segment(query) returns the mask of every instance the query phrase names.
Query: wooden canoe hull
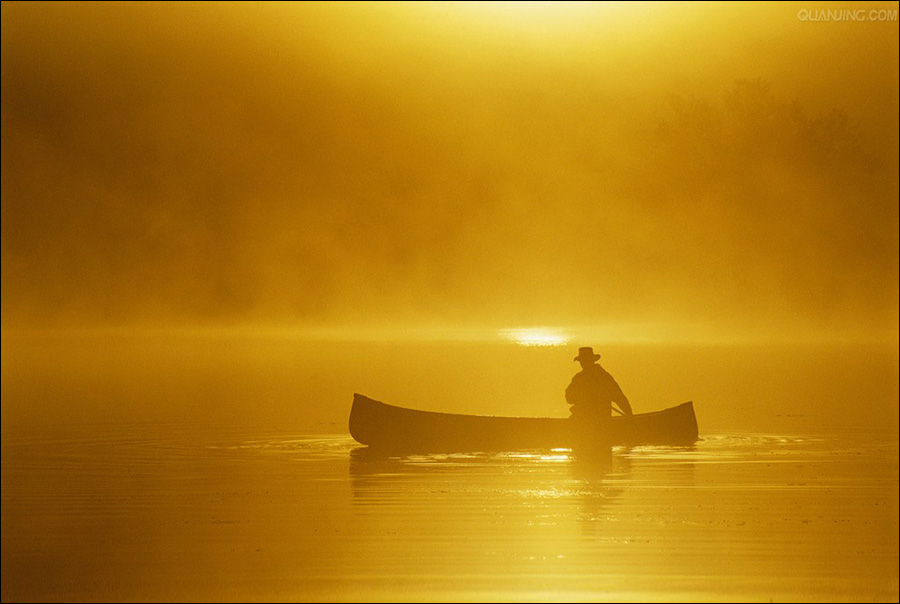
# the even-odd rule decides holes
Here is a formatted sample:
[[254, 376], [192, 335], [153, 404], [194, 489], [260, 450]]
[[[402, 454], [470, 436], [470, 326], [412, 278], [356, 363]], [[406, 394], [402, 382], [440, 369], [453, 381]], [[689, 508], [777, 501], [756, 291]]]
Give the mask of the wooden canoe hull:
[[697, 420], [691, 402], [657, 412], [637, 414], [630, 418], [616, 417], [605, 423], [602, 433], [566, 418], [528, 418], [463, 415], [415, 410], [386, 404], [355, 393], [349, 421], [350, 434], [360, 443], [374, 447], [405, 452], [452, 452], [500, 451], [555, 448], [568, 448], [594, 442], [607, 445], [686, 445], [694, 443], [698, 438]]

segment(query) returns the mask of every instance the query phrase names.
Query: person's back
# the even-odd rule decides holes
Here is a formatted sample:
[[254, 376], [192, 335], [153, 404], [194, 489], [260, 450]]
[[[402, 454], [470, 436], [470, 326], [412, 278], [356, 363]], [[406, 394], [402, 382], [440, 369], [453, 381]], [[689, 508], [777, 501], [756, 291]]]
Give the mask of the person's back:
[[573, 418], [593, 419], [598, 421], [610, 419], [612, 410], [612, 403], [616, 403], [625, 415], [632, 415], [630, 403], [613, 377], [596, 362], [600, 359], [600, 355], [594, 353], [592, 347], [582, 347], [574, 360], [581, 363], [582, 371], [575, 375], [566, 390], [566, 399], [571, 408], [571, 414]]

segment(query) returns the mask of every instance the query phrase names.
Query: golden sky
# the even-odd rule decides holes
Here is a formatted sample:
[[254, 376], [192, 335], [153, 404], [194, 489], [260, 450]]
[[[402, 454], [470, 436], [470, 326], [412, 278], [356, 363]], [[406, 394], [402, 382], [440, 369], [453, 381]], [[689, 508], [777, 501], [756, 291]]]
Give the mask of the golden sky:
[[896, 339], [898, 320], [898, 3], [510, 3], [2, 3], [2, 293], [3, 325], [212, 324], [608, 325], [684, 325], [719, 332], [785, 331], [868, 334]]

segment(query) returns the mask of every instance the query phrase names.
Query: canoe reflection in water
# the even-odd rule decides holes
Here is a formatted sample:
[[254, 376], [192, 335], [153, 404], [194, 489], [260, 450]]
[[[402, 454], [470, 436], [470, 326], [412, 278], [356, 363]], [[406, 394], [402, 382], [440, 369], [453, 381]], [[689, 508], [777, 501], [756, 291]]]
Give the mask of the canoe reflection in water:
[[693, 483], [693, 464], [684, 462], [692, 447], [609, 447], [602, 456], [593, 450], [587, 455], [571, 449], [556, 449], [486, 453], [472, 453], [392, 455], [371, 447], [361, 447], [351, 451], [349, 468], [354, 506], [368, 518], [373, 531], [395, 531], [409, 535], [422, 531], [446, 531], [445, 525], [481, 526], [485, 538], [497, 531], [510, 534], [504, 538], [524, 539], [541, 525], [553, 535], [555, 529], [592, 538], [608, 538], [609, 522], [619, 524], [636, 513], [644, 516], [649, 510], [633, 510], [633, 504], [619, 505], [621, 500], [634, 502], [637, 493], [647, 486], [690, 487]]
[[560, 501], [563, 497], [578, 500], [591, 510], [599, 509], [622, 493], [621, 481], [627, 478], [632, 464], [626, 450], [614, 452], [609, 449], [601, 455], [578, 456], [568, 449], [473, 453], [390, 455], [376, 448], [361, 447], [351, 451], [349, 470], [355, 504], [381, 506], [385, 504], [431, 507], [438, 499], [444, 506], [452, 500], [466, 507], [465, 502], [475, 503], [477, 507], [496, 507], [501, 510], [511, 504], [535, 503], [544, 500]]

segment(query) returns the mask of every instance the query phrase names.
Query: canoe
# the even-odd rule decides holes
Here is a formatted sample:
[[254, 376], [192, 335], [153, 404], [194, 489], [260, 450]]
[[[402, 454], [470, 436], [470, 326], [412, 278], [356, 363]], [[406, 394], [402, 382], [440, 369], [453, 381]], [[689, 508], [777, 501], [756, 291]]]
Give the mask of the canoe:
[[573, 447], [593, 443], [608, 445], [689, 445], [698, 440], [698, 425], [691, 401], [661, 411], [611, 418], [599, 433], [595, 427], [585, 431], [584, 423], [565, 418], [525, 418], [451, 414], [410, 409], [386, 404], [355, 393], [349, 420], [349, 430], [354, 439], [363, 445], [402, 452], [462, 452], [501, 451]]

